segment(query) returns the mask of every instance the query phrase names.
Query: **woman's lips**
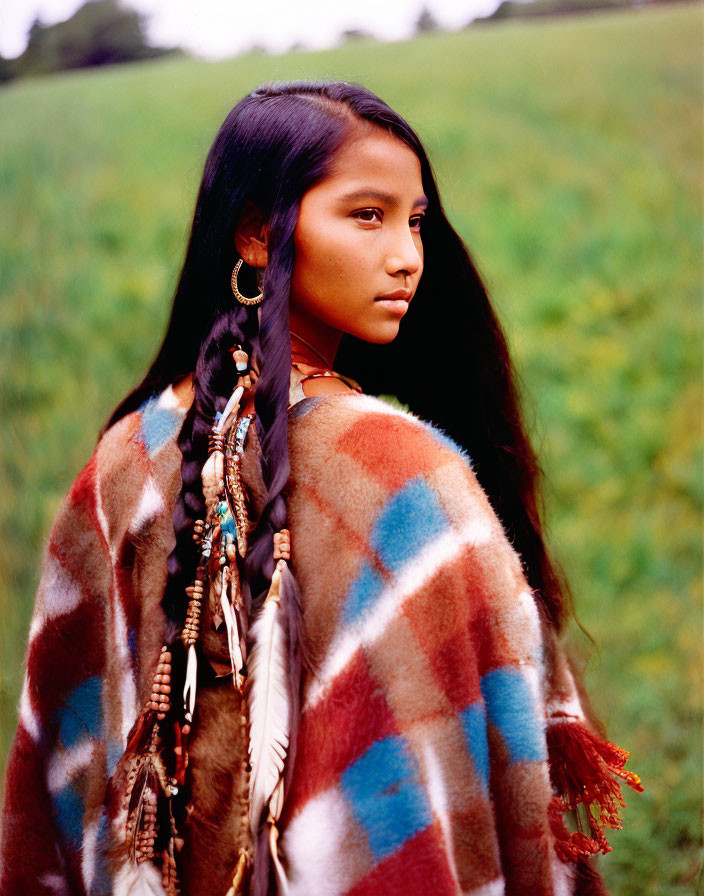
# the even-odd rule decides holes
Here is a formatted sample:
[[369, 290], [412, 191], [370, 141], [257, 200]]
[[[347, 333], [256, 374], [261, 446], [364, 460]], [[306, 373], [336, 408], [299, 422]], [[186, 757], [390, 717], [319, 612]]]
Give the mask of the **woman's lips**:
[[378, 298], [374, 302], [382, 306], [387, 310], [395, 314], [402, 316], [407, 312], [410, 303], [404, 299], [394, 299]]
[[409, 303], [411, 296], [411, 290], [406, 288], [400, 288], [389, 293], [377, 297], [377, 300], [391, 300], [402, 299]]
[[405, 314], [408, 308], [412, 294], [410, 290], [401, 288], [387, 294], [376, 297], [375, 302], [381, 305], [389, 311], [395, 314], [402, 316]]

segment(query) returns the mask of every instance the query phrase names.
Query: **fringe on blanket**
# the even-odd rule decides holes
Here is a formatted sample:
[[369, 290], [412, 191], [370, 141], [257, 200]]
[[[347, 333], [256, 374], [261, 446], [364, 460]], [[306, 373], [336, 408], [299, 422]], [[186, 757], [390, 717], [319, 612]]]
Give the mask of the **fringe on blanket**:
[[[624, 768], [630, 753], [610, 742], [605, 742], [590, 731], [583, 722], [575, 721], [555, 721], [546, 729], [551, 781], [556, 792], [549, 808], [549, 818], [557, 855], [563, 862], [578, 861], [600, 853], [606, 854], [612, 850], [605, 836], [605, 828], [622, 829], [621, 810], [626, 806], [619, 781], [621, 779], [637, 792], [643, 792], [643, 787], [637, 774]], [[563, 814], [572, 812], [578, 829], [571, 833], [564, 824]]]

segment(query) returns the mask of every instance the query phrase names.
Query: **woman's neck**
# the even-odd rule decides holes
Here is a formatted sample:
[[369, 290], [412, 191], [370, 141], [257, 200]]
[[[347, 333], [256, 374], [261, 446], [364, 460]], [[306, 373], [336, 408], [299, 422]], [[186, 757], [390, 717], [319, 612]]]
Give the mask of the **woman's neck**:
[[337, 352], [342, 338], [342, 332], [328, 326], [317, 320], [292, 314], [290, 322], [291, 348], [292, 362], [304, 364], [313, 367], [323, 367], [332, 370]]

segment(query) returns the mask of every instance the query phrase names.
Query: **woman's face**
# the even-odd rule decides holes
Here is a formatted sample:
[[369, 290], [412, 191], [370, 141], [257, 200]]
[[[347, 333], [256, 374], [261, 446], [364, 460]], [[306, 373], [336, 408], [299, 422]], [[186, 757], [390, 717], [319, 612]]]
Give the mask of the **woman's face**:
[[[291, 331], [327, 342], [347, 333], [372, 343], [389, 343], [397, 335], [400, 323], [417, 288], [423, 269], [421, 224], [427, 202], [423, 192], [420, 163], [412, 149], [380, 128], [372, 127], [342, 145], [336, 154], [330, 175], [303, 194], [294, 237], [295, 257], [290, 296]], [[382, 298], [399, 290], [404, 291], [394, 298]]]

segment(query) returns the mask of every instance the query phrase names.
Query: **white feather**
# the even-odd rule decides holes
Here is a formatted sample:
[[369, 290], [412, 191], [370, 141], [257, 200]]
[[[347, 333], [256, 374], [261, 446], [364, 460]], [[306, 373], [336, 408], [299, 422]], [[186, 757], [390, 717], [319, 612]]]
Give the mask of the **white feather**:
[[201, 476], [206, 507], [210, 508], [217, 500], [224, 487], [223, 477], [224, 475], [224, 456], [221, 451], [215, 450], [209, 456], [203, 466]]
[[218, 432], [222, 432], [229, 428], [230, 418], [237, 412], [244, 389], [242, 386], [237, 386], [233, 392], [222, 414], [214, 428]]
[[240, 638], [236, 616], [233, 610], [225, 590], [221, 594], [220, 601], [227, 632], [229, 650], [233, 674], [236, 681], [241, 671], [243, 666], [243, 660], [240, 645]]
[[192, 721], [193, 711], [195, 706], [196, 694], [197, 666], [197, 657], [194, 645], [192, 643], [188, 649], [188, 655], [186, 677], [183, 695], [185, 713], [188, 721]]
[[240, 645], [243, 657], [246, 659], [246, 641], [248, 630], [248, 624], [249, 622], [245, 608], [240, 594], [238, 594], [236, 598], [234, 609], [238, 621], [240, 636]]
[[114, 896], [166, 896], [162, 883], [161, 871], [151, 862], [147, 861], [138, 865], [131, 862], [124, 862], [117, 870], [113, 878], [111, 891]]
[[268, 804], [283, 772], [289, 743], [290, 723], [290, 708], [287, 661], [288, 657], [284, 615], [278, 596], [280, 574], [278, 567], [272, 580], [272, 586], [263, 607], [251, 627], [252, 647], [248, 664], [250, 732], [250, 819], [255, 836], [264, 809]]

